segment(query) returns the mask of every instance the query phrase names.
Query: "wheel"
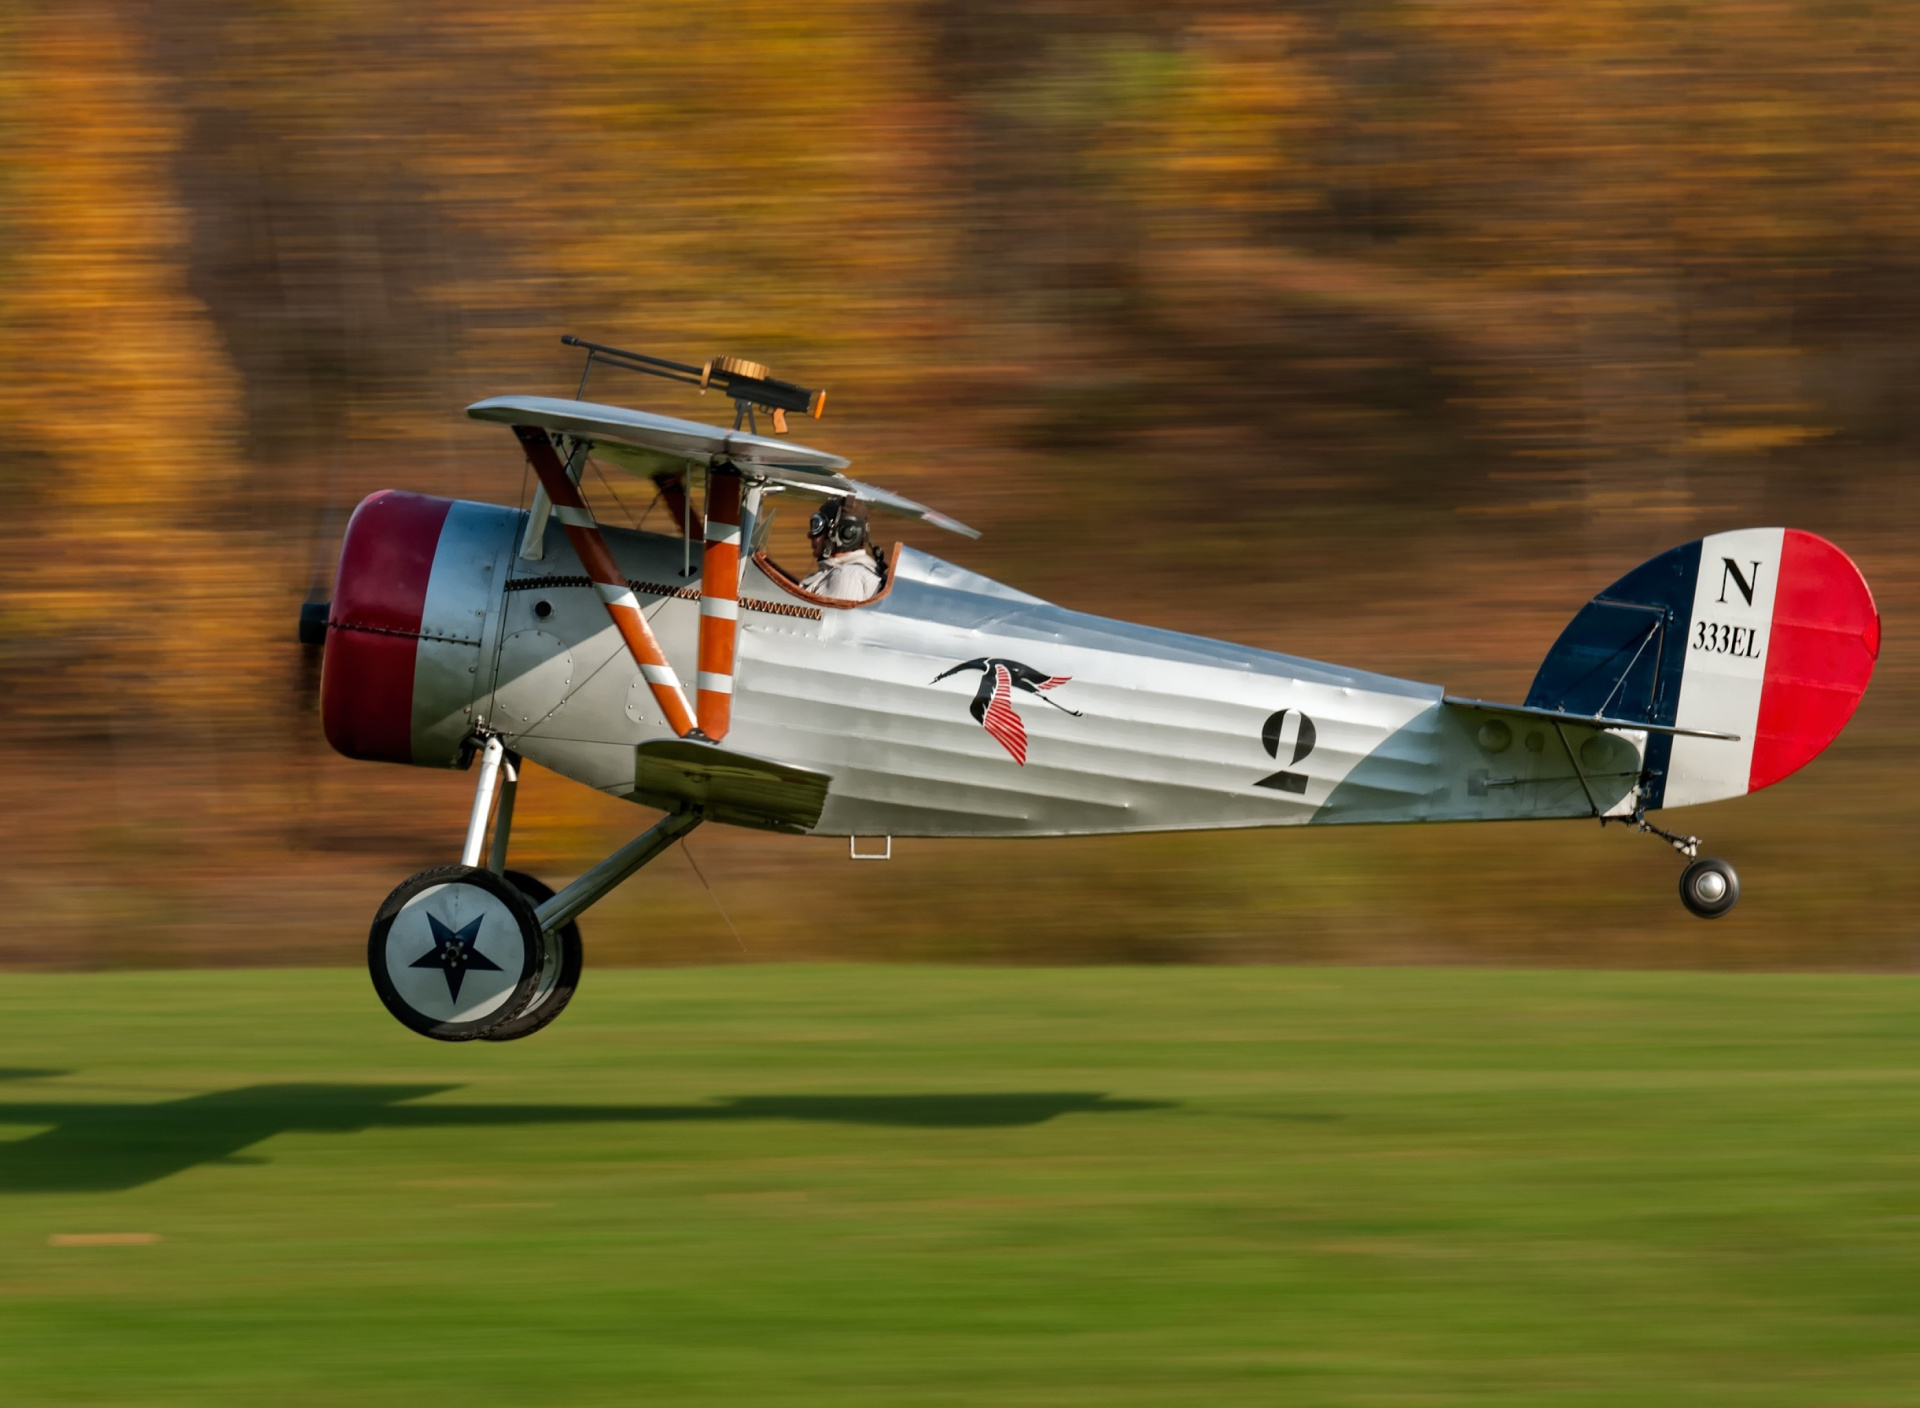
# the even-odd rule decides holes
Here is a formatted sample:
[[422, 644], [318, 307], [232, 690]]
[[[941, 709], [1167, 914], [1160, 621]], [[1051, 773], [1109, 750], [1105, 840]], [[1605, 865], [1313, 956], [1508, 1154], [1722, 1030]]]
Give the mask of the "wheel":
[[1729, 863], [1716, 858], [1700, 858], [1689, 863], [1682, 873], [1679, 884], [1680, 897], [1686, 908], [1701, 919], [1719, 917], [1732, 909], [1739, 899], [1740, 889], [1737, 873]]
[[377, 911], [369, 937], [368, 960], [373, 986], [392, 1015], [411, 1030], [438, 1040], [457, 1041], [478, 1038], [524, 1009], [536, 993], [545, 955], [532, 905], [511, 883], [484, 869], [456, 865], [433, 868], [412, 876], [393, 891]]
[[[501, 1041], [520, 1039], [542, 1029], [559, 1017], [576, 991], [583, 967], [583, 947], [577, 923], [570, 921], [559, 932], [545, 936], [540, 974], [533, 997], [522, 1012], [483, 1032], [484, 1040]], [[503, 875], [536, 907], [553, 896], [554, 891], [535, 877], [509, 869]]]

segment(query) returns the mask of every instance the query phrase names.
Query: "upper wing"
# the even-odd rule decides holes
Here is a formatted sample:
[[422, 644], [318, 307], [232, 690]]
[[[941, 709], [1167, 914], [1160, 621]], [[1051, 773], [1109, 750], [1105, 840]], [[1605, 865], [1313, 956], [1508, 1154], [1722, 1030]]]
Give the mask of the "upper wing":
[[924, 521], [933, 526], [975, 538], [980, 533], [944, 514], [890, 491], [849, 478], [840, 472], [850, 465], [846, 459], [794, 443], [621, 407], [551, 397], [505, 396], [480, 401], [467, 408], [470, 417], [512, 425], [534, 425], [593, 443], [595, 453], [622, 467], [645, 474], [689, 464], [707, 467], [728, 462], [754, 481], [830, 497], [852, 497], [883, 510]]
[[742, 467], [790, 470], [835, 479], [850, 463], [846, 459], [788, 442], [642, 411], [596, 403], [537, 396], [502, 396], [477, 402], [467, 409], [472, 418], [510, 424], [530, 424], [580, 437], [601, 445], [632, 447], [677, 463], [692, 462], [707, 465], [727, 460]]

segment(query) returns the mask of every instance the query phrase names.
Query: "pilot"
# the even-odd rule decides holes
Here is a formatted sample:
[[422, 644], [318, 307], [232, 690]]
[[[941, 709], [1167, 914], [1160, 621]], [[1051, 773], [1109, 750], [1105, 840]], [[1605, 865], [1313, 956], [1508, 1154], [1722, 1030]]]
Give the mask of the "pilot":
[[834, 499], [823, 505], [809, 520], [809, 540], [820, 569], [800, 582], [801, 589], [835, 600], [858, 602], [868, 600], [880, 591], [882, 583], [878, 563], [871, 549], [869, 535], [869, 511], [866, 505], [853, 499]]

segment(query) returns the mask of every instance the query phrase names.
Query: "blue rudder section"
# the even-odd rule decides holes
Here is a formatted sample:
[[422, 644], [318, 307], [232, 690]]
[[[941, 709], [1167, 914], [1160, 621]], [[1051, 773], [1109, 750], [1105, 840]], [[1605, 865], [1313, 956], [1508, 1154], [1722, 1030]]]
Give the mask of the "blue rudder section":
[[[1672, 549], [1639, 566], [1593, 598], [1566, 627], [1540, 666], [1525, 702], [1528, 706], [1673, 726], [1675, 721], [1686, 654], [1686, 628], [1693, 606], [1701, 549], [1699, 540]], [[1660, 807], [1672, 748], [1671, 735], [1649, 735], [1645, 755], [1650, 807]]]

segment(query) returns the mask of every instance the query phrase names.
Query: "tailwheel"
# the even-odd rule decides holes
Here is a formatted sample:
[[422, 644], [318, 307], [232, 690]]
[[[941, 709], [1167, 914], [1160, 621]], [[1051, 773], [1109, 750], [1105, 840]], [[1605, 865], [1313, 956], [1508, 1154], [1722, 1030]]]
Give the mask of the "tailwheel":
[[538, 991], [546, 953], [532, 904], [510, 881], [479, 867], [456, 865], [423, 870], [398, 886], [377, 910], [368, 941], [369, 970], [376, 991], [392, 1015], [411, 1030], [438, 1040], [459, 1041], [485, 1036], [526, 1009]]
[[1718, 918], [1732, 909], [1739, 899], [1740, 889], [1737, 873], [1729, 863], [1717, 858], [1702, 858], [1691, 861], [1683, 870], [1679, 884], [1680, 897], [1685, 907], [1698, 918]]
[[[583, 967], [583, 948], [578, 925], [571, 920], [557, 931], [543, 937], [541, 968], [532, 998], [522, 1012], [486, 1030], [481, 1036], [488, 1041], [510, 1041], [528, 1036], [553, 1022], [567, 1006], [577, 988]], [[503, 875], [534, 907], [553, 897], [554, 891], [534, 876], [508, 869]]]

